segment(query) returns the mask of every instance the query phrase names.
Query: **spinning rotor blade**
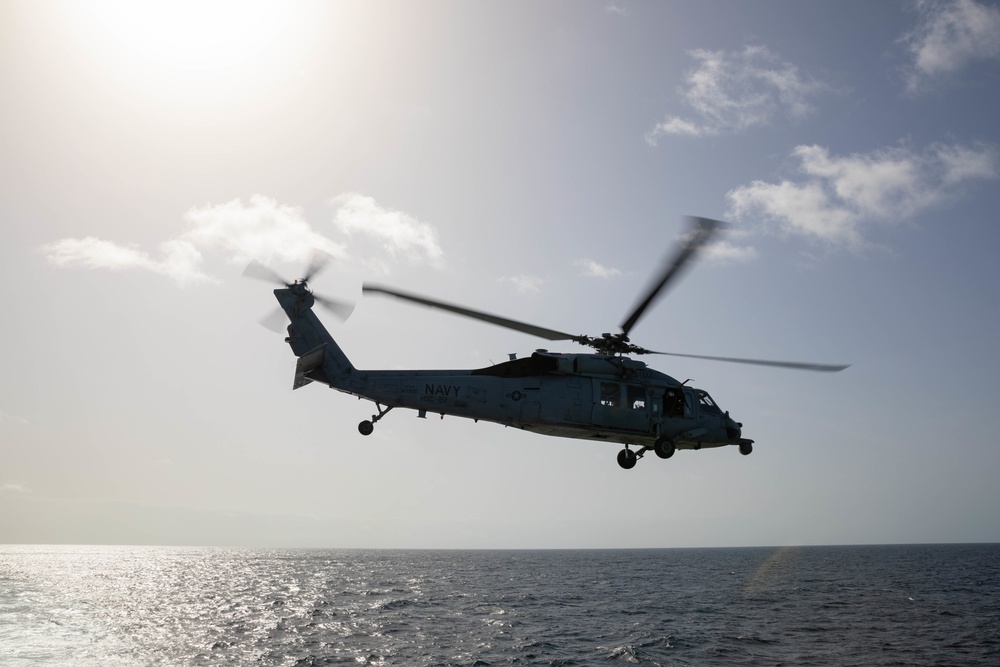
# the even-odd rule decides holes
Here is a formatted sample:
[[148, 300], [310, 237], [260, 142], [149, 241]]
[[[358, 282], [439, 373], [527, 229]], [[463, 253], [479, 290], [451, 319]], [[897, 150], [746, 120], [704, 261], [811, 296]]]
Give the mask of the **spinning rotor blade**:
[[362, 293], [378, 293], [396, 297], [433, 308], [437, 308], [461, 315], [550, 340], [571, 340], [579, 342], [585, 340], [586, 336], [577, 336], [541, 327], [450, 304], [407, 293], [368, 284], [363, 284]]
[[[272, 269], [258, 260], [252, 259], [244, 270], [243, 276], [286, 286], [292, 284]], [[307, 283], [324, 269], [333, 258], [329, 253], [315, 248], [312, 257], [305, 273], [298, 281]]]
[[839, 372], [849, 367], [849, 365], [836, 365], [801, 362], [780, 361], [753, 359], [722, 357], [685, 354], [651, 351], [646, 352], [652, 354], [708, 360], [747, 364], [803, 370], [826, 372]]
[[[293, 282], [289, 282], [268, 266], [255, 259], [250, 262], [244, 270], [243, 276], [277, 284], [287, 288], [301, 289], [305, 293], [311, 296], [314, 302], [323, 306], [335, 316], [342, 321], [347, 319], [353, 311], [354, 304], [324, 297], [315, 293], [308, 289], [308, 282], [324, 269], [333, 258], [329, 253], [318, 249], [314, 249], [312, 258], [303, 277]], [[287, 323], [286, 313], [279, 307], [260, 321], [261, 325], [275, 332], [282, 332]]]
[[687, 217], [691, 229], [686, 242], [666, 268], [657, 282], [621, 326], [623, 332], [626, 336], [648, 308], [664, 290], [670, 282], [676, 278], [698, 250], [706, 244], [724, 223], [716, 220], [698, 217]]
[[331, 254], [317, 248], [313, 250], [313, 255], [305, 275], [300, 280], [307, 283], [324, 269], [333, 258]]
[[265, 281], [285, 286], [289, 284], [286, 280], [270, 268], [254, 258], [246, 267], [242, 275], [246, 277]]
[[316, 303], [318, 303], [323, 306], [342, 321], [346, 320], [352, 313], [355, 307], [353, 303], [339, 301], [327, 298], [313, 293], [312, 295]]
[[[355, 304], [331, 299], [313, 293], [312, 295], [315, 302], [323, 306], [341, 321], [347, 320], [354, 310]], [[286, 313], [280, 307], [275, 309], [265, 317], [258, 322], [266, 328], [277, 333], [284, 333], [288, 320]]]
[[280, 307], [275, 309], [265, 317], [258, 322], [266, 328], [276, 333], [284, 333], [288, 320], [285, 312]]

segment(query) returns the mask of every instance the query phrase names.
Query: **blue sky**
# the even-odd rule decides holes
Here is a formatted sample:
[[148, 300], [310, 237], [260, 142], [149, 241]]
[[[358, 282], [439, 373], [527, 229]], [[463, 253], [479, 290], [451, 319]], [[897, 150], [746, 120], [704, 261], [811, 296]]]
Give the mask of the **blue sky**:
[[[1000, 396], [998, 231], [1000, 7], [996, 2], [540, 3], [130, 3], [0, 2], [0, 291], [8, 308], [0, 346], [0, 541], [362, 547], [642, 547], [983, 541], [1000, 541], [1000, 445], [993, 422]], [[373, 406], [314, 385], [290, 392], [294, 359], [281, 338], [256, 324], [274, 306], [269, 287], [239, 277], [254, 257], [293, 277], [317, 246], [337, 257], [313, 288], [358, 303], [349, 321], [326, 323], [356, 366], [364, 368], [475, 368], [550, 344], [513, 332], [359, 293], [363, 280], [387, 284], [560, 330], [595, 334], [616, 329], [679, 234], [686, 214], [727, 219], [732, 228], [632, 332], [634, 342], [680, 353], [851, 363], [835, 376], [659, 357], [650, 365], [708, 390], [757, 443], [752, 457], [728, 448], [646, 459], [630, 472], [617, 468], [614, 445], [547, 438], [487, 424], [393, 413], [366, 439], [355, 428]]]

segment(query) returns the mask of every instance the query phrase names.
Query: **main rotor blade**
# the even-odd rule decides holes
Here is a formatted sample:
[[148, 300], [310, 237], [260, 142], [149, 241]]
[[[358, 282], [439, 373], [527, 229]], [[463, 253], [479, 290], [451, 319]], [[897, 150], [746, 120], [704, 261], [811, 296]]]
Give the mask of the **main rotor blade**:
[[488, 322], [493, 324], [550, 340], [574, 340], [578, 341], [586, 337], [578, 336], [541, 327], [454, 305], [399, 291], [373, 285], [363, 284], [362, 293], [381, 293], [430, 307], [445, 310], [460, 315]]
[[272, 269], [255, 259], [246, 266], [242, 276], [278, 284], [286, 287], [289, 283]]
[[716, 220], [698, 217], [687, 217], [688, 222], [691, 228], [686, 242], [668, 264], [657, 282], [621, 326], [626, 336], [648, 308], [661, 294], [670, 282], [676, 278], [698, 250], [707, 243], [724, 223]]
[[756, 365], [823, 372], [839, 372], [849, 367], [849, 365], [838, 365], [783, 361], [708, 356], [652, 351], [647, 351], [652, 354], [699, 359]]

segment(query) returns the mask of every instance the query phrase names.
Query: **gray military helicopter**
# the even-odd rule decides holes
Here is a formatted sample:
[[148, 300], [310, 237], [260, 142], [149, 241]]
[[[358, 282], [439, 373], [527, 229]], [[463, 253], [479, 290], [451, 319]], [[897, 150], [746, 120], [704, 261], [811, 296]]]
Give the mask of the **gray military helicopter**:
[[723, 411], [705, 390], [693, 387], [626, 355], [654, 354], [814, 371], [837, 372], [848, 366], [656, 352], [631, 343], [629, 333], [648, 309], [724, 224], [707, 218], [687, 218], [692, 229], [643, 298], [622, 323], [620, 332], [596, 336], [568, 334], [377, 285], [363, 284], [363, 293], [385, 295], [468, 317], [554, 341], [570, 341], [593, 348], [595, 352], [570, 354], [539, 349], [529, 356], [473, 370], [362, 370], [354, 367], [311, 308], [318, 303], [345, 320], [354, 305], [315, 295], [308, 285], [330, 258], [317, 254], [304, 277], [289, 283], [260, 262], [250, 262], [243, 275], [279, 283], [283, 287], [273, 290], [281, 309], [274, 314], [289, 321], [286, 339], [297, 359], [293, 390], [314, 382], [375, 402], [377, 413], [357, 426], [363, 436], [371, 435], [375, 424], [396, 407], [413, 409], [421, 419], [429, 413], [488, 421], [552, 436], [612, 442], [624, 445], [616, 457], [620, 467], [631, 470], [650, 448], [660, 458], [669, 459], [677, 450], [711, 448], [734, 445], [743, 456], [752, 453], [753, 440], [742, 437], [742, 424]]

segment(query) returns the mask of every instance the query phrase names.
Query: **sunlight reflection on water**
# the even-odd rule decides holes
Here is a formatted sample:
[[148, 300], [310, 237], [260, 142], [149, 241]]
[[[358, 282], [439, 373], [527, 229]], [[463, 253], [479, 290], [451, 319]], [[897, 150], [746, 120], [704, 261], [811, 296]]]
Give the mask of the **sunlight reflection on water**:
[[1000, 547], [959, 545], [931, 547], [808, 547], [773, 549], [699, 549], [615, 551], [294, 551], [135, 547], [0, 547], [0, 644], [6, 665], [122, 665], [505, 664], [590, 664], [609, 660], [652, 665], [691, 663], [728, 665], [787, 662], [803, 664], [993, 664], [1000, 651]]

